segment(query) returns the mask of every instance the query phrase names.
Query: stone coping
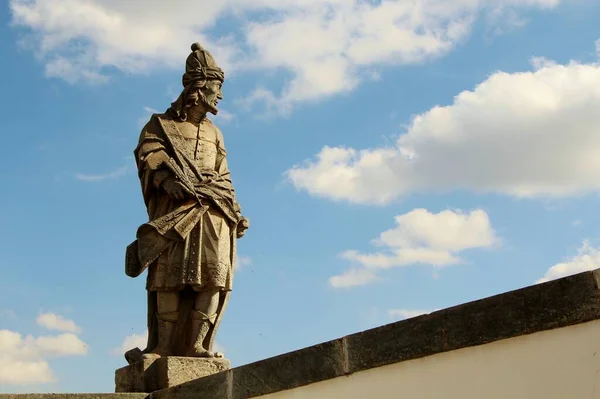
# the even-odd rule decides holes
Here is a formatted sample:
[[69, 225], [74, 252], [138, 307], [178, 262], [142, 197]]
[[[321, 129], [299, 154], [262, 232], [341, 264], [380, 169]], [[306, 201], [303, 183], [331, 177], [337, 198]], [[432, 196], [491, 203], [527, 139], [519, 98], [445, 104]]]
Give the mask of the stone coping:
[[[353, 334], [337, 339], [249, 364], [173, 387], [151, 393], [149, 399], [242, 399], [256, 397], [313, 383], [373, 368], [454, 350], [600, 319], [600, 269], [516, 290]], [[80, 394], [77, 399], [143, 399], [135, 394], [110, 394], [104, 395]], [[71, 396], [27, 395], [27, 399], [75, 399]], [[23, 395], [0, 395], [0, 399], [23, 399]]]
[[144, 393], [47, 393], [25, 394], [0, 394], [0, 399], [145, 399], [149, 396]]
[[313, 383], [373, 368], [463, 348], [480, 345], [500, 340], [600, 319], [600, 269], [587, 272], [516, 290], [353, 334], [348, 336], [242, 366], [174, 387], [152, 393], [150, 399], [181, 399], [185, 398], [242, 399], [256, 397]]

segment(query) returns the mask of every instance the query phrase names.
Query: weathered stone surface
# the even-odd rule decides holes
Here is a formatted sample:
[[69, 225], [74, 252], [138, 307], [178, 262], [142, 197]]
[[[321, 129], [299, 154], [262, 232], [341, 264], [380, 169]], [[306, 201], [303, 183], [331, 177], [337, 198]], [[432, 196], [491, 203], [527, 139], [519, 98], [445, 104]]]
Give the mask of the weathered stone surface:
[[[344, 343], [341, 339], [328, 342], [293, 352], [246, 365], [233, 369], [233, 384], [232, 399], [248, 398], [288, 389], [340, 376], [346, 373], [344, 365]], [[198, 383], [202, 383], [202, 379]]]
[[125, 273], [131, 277], [138, 277], [147, 269], [148, 340], [145, 349], [134, 348], [126, 352], [125, 357], [129, 364], [139, 362], [142, 353], [156, 357], [175, 356], [198, 357], [213, 357], [215, 338], [232, 289], [235, 269], [237, 239], [243, 237], [249, 227], [249, 220], [243, 216], [236, 195], [229, 170], [223, 134], [208, 118], [208, 114], [218, 114], [218, 102], [223, 98], [222, 87], [226, 76], [211, 54], [198, 43], [194, 43], [186, 60], [182, 92], [165, 113], [152, 115], [142, 130], [134, 154], [149, 220], [137, 229], [136, 238], [125, 250]]
[[232, 370], [227, 371], [205, 377], [199, 380], [186, 383], [170, 388], [156, 391], [151, 394], [149, 399], [231, 399]]
[[63, 393], [44, 393], [40, 394], [0, 394], [0, 399], [144, 399], [148, 398], [148, 395], [144, 393], [71, 393], [67, 394]]
[[335, 340], [236, 368], [227, 372], [217, 374], [179, 385], [175, 387], [151, 393], [151, 399], [207, 398], [216, 399], [224, 398], [231, 399], [249, 398], [296, 387], [344, 375], [346, 371], [344, 367], [344, 345], [343, 340]]
[[350, 372], [354, 372], [397, 362], [425, 356], [441, 352], [444, 331], [443, 318], [436, 313], [429, 314], [355, 334], [346, 337], [348, 353], [348, 368]]
[[[242, 399], [260, 396], [317, 382], [372, 368], [453, 350], [600, 319], [600, 269], [509, 292], [369, 330], [331, 341], [201, 378], [201, 374], [193, 363], [200, 361], [213, 361], [219, 359], [198, 359], [164, 358], [137, 366], [139, 371], [131, 371], [131, 375], [144, 370], [143, 377], [177, 386], [152, 392], [149, 399]], [[137, 396], [119, 396], [124, 394], [101, 394], [43, 395], [0, 395], [1, 399], [143, 399], [144, 393]], [[201, 368], [214, 372], [219, 366]], [[194, 380], [181, 383], [188, 378]]]
[[160, 388], [165, 388], [170, 387], [191, 381], [214, 374], [222, 372], [230, 369], [230, 360], [222, 358], [211, 358], [207, 359], [197, 358], [172, 357], [158, 359], [157, 363], [158, 380]]
[[600, 269], [506, 293], [365, 331], [342, 338], [243, 366], [221, 373], [153, 393], [150, 399], [209, 398], [242, 399], [256, 397], [321, 381], [368, 369], [457, 349], [600, 319]]
[[347, 337], [348, 368], [350, 373], [461, 348], [479, 345], [499, 340], [589, 321], [600, 318], [600, 293], [598, 286], [600, 271], [596, 270], [513, 291], [446, 309], [351, 335]]
[[151, 367], [155, 360], [142, 360], [125, 367], [116, 370], [115, 375], [115, 392], [151, 392], [159, 388], [152, 389], [152, 385], [157, 385], [153, 380], [156, 374]]
[[230, 369], [230, 363], [228, 359], [218, 358], [197, 358], [175, 357], [164, 357], [162, 358], [141, 361], [117, 370], [115, 374], [116, 392], [152, 392], [181, 384]]

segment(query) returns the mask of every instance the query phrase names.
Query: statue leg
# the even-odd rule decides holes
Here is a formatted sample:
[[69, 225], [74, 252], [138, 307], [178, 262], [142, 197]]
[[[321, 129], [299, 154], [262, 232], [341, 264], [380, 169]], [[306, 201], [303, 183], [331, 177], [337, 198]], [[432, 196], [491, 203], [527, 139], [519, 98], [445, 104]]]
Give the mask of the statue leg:
[[219, 302], [219, 293], [221, 289], [218, 287], [202, 287], [197, 294], [192, 315], [191, 326], [192, 324], [192, 345], [186, 355], [192, 357], [215, 357], [214, 353], [209, 351], [204, 345], [204, 341], [208, 332], [216, 319]]
[[148, 353], [144, 354], [144, 358], [156, 358], [158, 357], [172, 355], [172, 347], [173, 335], [178, 317], [179, 303], [179, 292], [157, 292], [157, 316], [158, 336], [157, 345], [155, 349]]

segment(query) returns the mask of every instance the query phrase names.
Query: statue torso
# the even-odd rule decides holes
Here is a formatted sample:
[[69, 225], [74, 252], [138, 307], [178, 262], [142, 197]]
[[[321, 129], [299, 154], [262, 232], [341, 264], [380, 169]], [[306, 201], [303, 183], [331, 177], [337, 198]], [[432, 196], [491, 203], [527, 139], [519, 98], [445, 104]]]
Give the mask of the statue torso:
[[178, 122], [177, 127], [182, 137], [183, 149], [188, 158], [195, 161], [198, 168], [206, 170], [215, 170], [216, 166], [218, 147], [218, 138], [217, 131], [213, 124], [205, 119], [197, 126], [189, 122]]

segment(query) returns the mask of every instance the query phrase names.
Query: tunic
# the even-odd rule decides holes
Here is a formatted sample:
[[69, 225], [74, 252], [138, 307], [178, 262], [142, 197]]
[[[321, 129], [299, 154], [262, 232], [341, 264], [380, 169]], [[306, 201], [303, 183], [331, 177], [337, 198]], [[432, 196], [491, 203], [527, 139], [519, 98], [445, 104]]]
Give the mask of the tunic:
[[[150, 291], [179, 291], [189, 286], [197, 290], [209, 286], [228, 291], [232, 288], [233, 267], [235, 259], [235, 230], [242, 213], [236, 199], [226, 159], [226, 152], [220, 130], [206, 118], [200, 123], [199, 128], [190, 129], [191, 125], [173, 121], [167, 114], [154, 115], [142, 130], [138, 147], [135, 152], [141, 183], [150, 221], [138, 229], [138, 249], [140, 262], [149, 269], [146, 289]], [[165, 179], [173, 176], [195, 193], [195, 197], [182, 200], [173, 200], [160, 185]]]

